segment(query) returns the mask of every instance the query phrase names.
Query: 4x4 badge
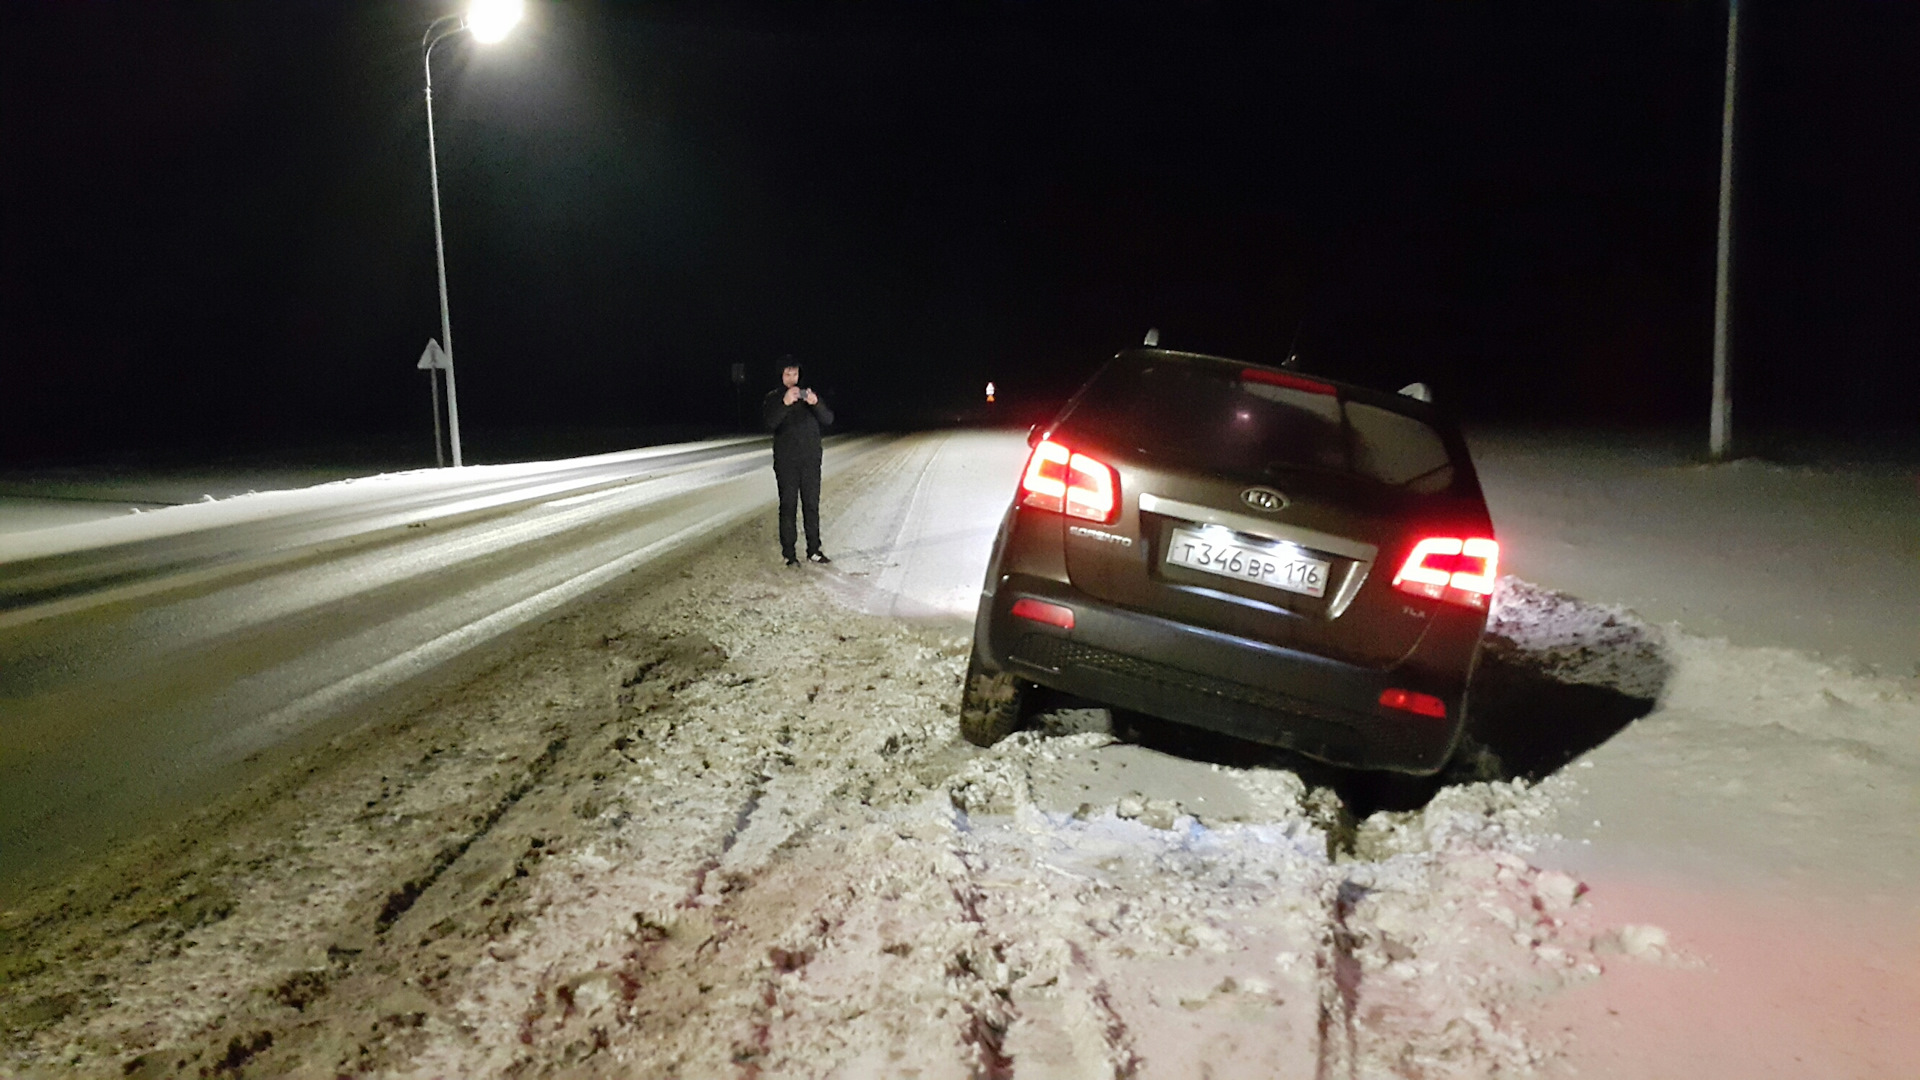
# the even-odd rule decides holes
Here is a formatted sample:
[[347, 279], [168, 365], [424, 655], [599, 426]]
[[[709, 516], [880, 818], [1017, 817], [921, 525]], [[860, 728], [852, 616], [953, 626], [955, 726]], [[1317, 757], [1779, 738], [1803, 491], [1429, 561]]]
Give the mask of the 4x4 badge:
[[1242, 502], [1253, 509], [1268, 513], [1277, 512], [1285, 508], [1288, 503], [1287, 498], [1278, 491], [1264, 487], [1249, 487], [1241, 492], [1240, 497]]

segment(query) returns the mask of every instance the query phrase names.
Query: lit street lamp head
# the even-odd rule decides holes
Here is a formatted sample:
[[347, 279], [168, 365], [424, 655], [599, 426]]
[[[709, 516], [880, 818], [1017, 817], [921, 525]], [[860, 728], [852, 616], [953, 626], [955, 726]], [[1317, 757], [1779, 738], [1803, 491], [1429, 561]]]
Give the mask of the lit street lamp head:
[[465, 23], [466, 27], [477, 41], [490, 44], [502, 40], [521, 19], [524, 13], [524, 0], [474, 0], [467, 12]]

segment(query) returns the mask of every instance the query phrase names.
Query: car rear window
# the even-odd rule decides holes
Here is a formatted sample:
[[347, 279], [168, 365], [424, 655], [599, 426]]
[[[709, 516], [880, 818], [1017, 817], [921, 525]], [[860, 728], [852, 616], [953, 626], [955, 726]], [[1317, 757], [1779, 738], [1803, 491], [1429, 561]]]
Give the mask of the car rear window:
[[1254, 475], [1292, 469], [1336, 472], [1420, 491], [1441, 491], [1452, 484], [1453, 468], [1445, 442], [1434, 428], [1418, 418], [1323, 391], [1333, 388], [1284, 373], [1168, 359], [1142, 362], [1121, 360], [1107, 366], [1084, 391], [1067, 421], [1069, 427], [1175, 465]]

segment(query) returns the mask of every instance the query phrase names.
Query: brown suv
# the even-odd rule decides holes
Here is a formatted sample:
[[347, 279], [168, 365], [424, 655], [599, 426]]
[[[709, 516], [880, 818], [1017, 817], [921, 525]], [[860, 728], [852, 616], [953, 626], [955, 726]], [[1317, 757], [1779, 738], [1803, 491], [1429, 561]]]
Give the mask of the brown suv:
[[963, 735], [989, 746], [1018, 727], [1027, 690], [1035, 683], [1103, 703], [1298, 751], [1343, 766], [1431, 775], [1447, 763], [1457, 744], [1497, 570], [1498, 548], [1479, 485], [1458, 430], [1423, 400], [1221, 358], [1146, 348], [1125, 351], [1102, 368], [1047, 426], [1035, 429], [1022, 480], [999, 531], [983, 590], [960, 717]]

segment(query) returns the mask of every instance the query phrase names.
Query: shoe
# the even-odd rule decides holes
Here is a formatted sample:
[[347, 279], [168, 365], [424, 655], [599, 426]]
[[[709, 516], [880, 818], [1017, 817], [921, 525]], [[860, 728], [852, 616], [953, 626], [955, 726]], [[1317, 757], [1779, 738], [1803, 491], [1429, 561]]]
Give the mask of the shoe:
[[794, 555], [787, 555], [784, 560], [786, 567], [797, 567], [801, 565], [799, 561]]
[[816, 550], [808, 553], [807, 557], [808, 561], [817, 564], [826, 564], [831, 563], [831, 559], [827, 557], [824, 553]]

